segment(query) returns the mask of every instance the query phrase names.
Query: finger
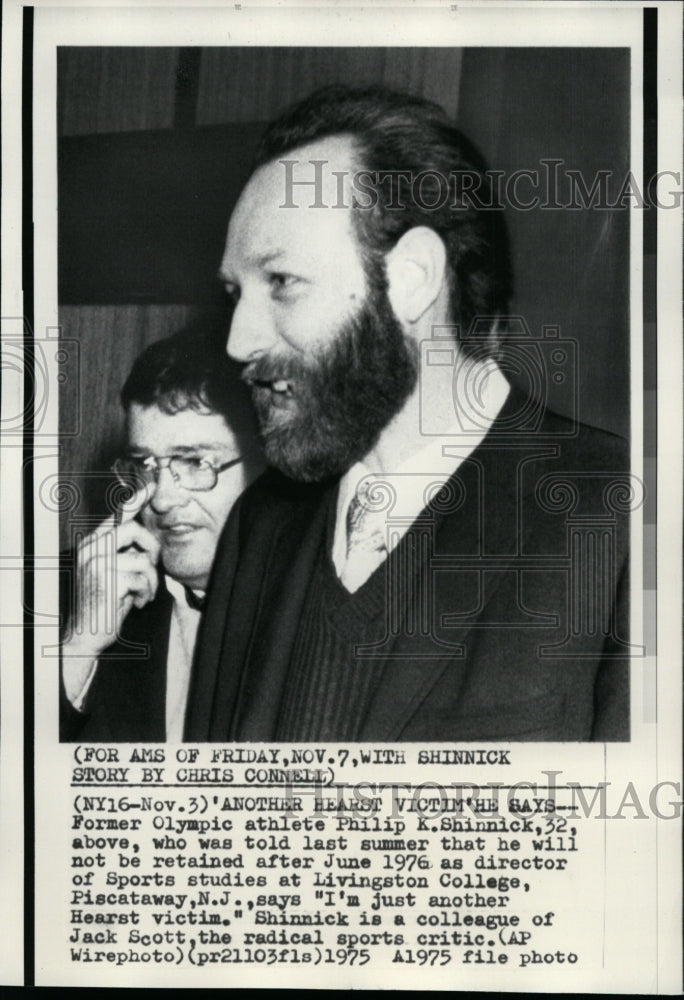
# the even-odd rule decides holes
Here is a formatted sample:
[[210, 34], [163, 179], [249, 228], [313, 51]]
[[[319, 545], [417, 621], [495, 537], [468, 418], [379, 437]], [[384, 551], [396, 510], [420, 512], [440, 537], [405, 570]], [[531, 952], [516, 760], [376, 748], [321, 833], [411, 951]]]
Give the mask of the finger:
[[126, 550], [135, 545], [139, 551], [147, 554], [155, 564], [159, 556], [160, 542], [146, 527], [137, 521], [130, 520], [116, 530], [116, 547], [119, 552]]
[[133, 597], [132, 603], [137, 609], [141, 609], [153, 599], [152, 595], [145, 594], [139, 594]]
[[118, 522], [120, 526], [132, 521], [140, 511], [150, 500], [154, 489], [154, 484], [152, 483], [144, 486], [135, 492], [130, 499], [123, 501], [118, 509]]
[[143, 576], [146, 581], [146, 590], [149, 594], [151, 600], [155, 597], [158, 589], [159, 577], [155, 566], [148, 560], [146, 556], [142, 555], [140, 559], [135, 563], [133, 572]]
[[116, 536], [113, 532], [110, 536], [99, 539], [99, 544], [91, 546], [79, 563], [79, 590], [82, 595], [108, 593], [120, 600], [127, 588], [127, 575], [133, 573], [145, 573], [150, 578], [153, 593], [156, 593], [157, 581], [157, 573], [155, 568], [157, 543], [152, 537], [152, 552], [129, 546], [118, 552], [114, 547]]
[[116, 563], [116, 570], [119, 575], [142, 572], [156, 575], [156, 570], [154, 564], [151, 559], [149, 553], [132, 548], [117, 554]]
[[157, 576], [157, 568], [154, 562], [150, 557], [149, 552], [142, 552], [138, 549], [126, 549], [126, 551], [118, 554], [116, 564], [117, 572], [121, 574], [132, 573], [146, 573], [150, 578], [156, 580]]
[[123, 610], [122, 619], [125, 619], [131, 609], [134, 605], [134, 595], [128, 592], [121, 602], [122, 612]]
[[124, 501], [113, 514], [105, 519], [87, 536], [83, 540], [82, 545], [91, 544], [99, 538], [115, 529], [121, 525], [131, 522], [145, 505], [150, 501], [154, 487], [152, 483], [136, 491], [129, 500]]
[[153, 599], [156, 593], [157, 583], [156, 574], [152, 575], [143, 570], [131, 572], [126, 574], [124, 581], [126, 589], [125, 593], [121, 595], [121, 600], [125, 602], [130, 595], [132, 597], [134, 605], [139, 608], [143, 606]]

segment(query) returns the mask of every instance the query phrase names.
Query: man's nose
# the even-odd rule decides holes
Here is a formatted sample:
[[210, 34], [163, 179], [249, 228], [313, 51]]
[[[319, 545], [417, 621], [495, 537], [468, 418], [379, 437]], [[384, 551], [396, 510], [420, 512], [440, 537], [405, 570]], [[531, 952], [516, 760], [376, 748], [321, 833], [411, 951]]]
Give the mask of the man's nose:
[[267, 309], [261, 308], [248, 296], [243, 295], [236, 304], [232, 315], [226, 347], [228, 355], [239, 363], [246, 363], [252, 361], [273, 348], [276, 338], [273, 320]]
[[178, 484], [168, 465], [158, 470], [155, 488], [150, 501], [150, 505], [154, 512], [161, 515], [178, 506], [185, 506], [191, 497], [189, 491]]

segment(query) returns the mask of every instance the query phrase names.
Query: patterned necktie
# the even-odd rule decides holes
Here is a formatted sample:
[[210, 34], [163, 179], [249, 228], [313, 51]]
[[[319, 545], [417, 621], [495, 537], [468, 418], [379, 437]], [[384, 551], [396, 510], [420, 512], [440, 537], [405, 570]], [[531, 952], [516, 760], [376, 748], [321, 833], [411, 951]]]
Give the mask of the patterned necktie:
[[386, 540], [377, 520], [357, 493], [352, 499], [348, 508], [346, 520], [347, 544], [346, 562], [339, 580], [350, 593], [354, 593], [372, 574], [387, 553]]

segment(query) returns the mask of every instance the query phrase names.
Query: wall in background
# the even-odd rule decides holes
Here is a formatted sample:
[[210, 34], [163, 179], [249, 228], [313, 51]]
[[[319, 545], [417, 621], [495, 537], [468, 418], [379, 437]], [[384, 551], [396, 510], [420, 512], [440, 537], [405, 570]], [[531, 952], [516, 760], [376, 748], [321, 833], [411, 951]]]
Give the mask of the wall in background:
[[[458, 125], [485, 151], [488, 160], [509, 177], [522, 170], [539, 171], [541, 190], [545, 176], [557, 176], [556, 193], [551, 190], [548, 203], [568, 204], [573, 198], [566, 170], [579, 170], [589, 191], [599, 171], [608, 171], [608, 200], [614, 203], [628, 174], [630, 163], [629, 50], [623, 49], [481, 49], [464, 52]], [[561, 335], [575, 342], [580, 420], [629, 436], [629, 210], [543, 208], [544, 197], [539, 208], [507, 211], [512, 240], [515, 290], [512, 310], [524, 317], [533, 334], [539, 336], [543, 325], [559, 326]], [[518, 186], [521, 201], [532, 200], [534, 186], [523, 177]], [[562, 161], [555, 166], [543, 164], [544, 159]], [[559, 392], [557, 409], [566, 409]]]

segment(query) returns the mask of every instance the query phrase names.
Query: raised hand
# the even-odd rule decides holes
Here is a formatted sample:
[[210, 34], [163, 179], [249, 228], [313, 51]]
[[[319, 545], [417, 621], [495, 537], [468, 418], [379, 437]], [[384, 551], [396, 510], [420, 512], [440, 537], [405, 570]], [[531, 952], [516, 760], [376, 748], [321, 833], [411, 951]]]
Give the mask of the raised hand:
[[77, 694], [92, 668], [92, 663], [116, 638], [127, 615], [133, 606], [141, 608], [155, 597], [158, 581], [156, 566], [159, 556], [159, 542], [135, 517], [149, 499], [149, 487], [138, 491], [124, 506], [119, 515], [110, 516], [80, 543], [76, 555], [77, 586], [74, 605], [62, 651], [65, 686], [70, 697]]

